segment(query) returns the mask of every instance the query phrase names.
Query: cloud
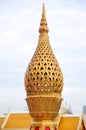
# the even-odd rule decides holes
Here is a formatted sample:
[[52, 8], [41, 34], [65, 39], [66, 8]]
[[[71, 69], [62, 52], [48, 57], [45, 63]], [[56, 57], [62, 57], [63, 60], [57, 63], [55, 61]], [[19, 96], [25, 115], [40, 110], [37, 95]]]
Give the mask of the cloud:
[[[71, 49], [77, 49], [83, 47], [81, 46], [86, 47], [86, 41], [85, 43], [86, 39], [85, 35], [86, 31], [86, 12], [79, 9], [67, 8], [62, 8], [64, 9], [59, 8], [57, 12], [57, 15], [54, 15], [55, 9], [54, 11], [53, 9], [53, 11], [50, 15], [49, 19], [51, 19], [51, 16], [52, 14], [53, 15], [54, 18], [50, 21], [52, 22], [50, 24], [54, 23], [53, 27], [51, 27], [52, 34], [54, 38], [58, 43], [57, 39], [58, 40], [60, 41], [60, 45], [59, 44], [58, 42], [59, 47], [60, 46], [63, 47], [68, 46], [70, 50]], [[53, 21], [52, 20], [54, 19], [55, 21], [55, 22]], [[54, 35], [53, 33], [54, 31]]]
[[[85, 105], [86, 94], [86, 90], [85, 86], [82, 90], [82, 87], [78, 88], [80, 87], [76, 88], [75, 86], [75, 88], [71, 86], [72, 87], [67, 87], [65, 86], [63, 93], [64, 102], [67, 102], [68, 106], [71, 105], [73, 113], [76, 114], [81, 114], [83, 106], [84, 105]], [[82, 99], [83, 96], [83, 101]]]
[[8, 31], [3, 32], [2, 36], [5, 38], [6, 38], [14, 40], [19, 37], [19, 35], [17, 31], [12, 30], [8, 30]]
[[25, 110], [26, 105], [27, 107], [25, 100], [26, 95], [25, 92], [24, 87], [22, 88], [23, 87], [16, 88], [18, 87], [12, 88], [14, 87], [4, 87], [4, 91], [3, 92], [3, 88], [0, 88], [1, 97], [0, 98], [0, 102], [2, 105], [0, 107], [0, 113], [3, 113], [8, 112], [9, 106], [13, 112], [13, 110], [19, 110], [21, 110], [19, 111], [24, 110]]

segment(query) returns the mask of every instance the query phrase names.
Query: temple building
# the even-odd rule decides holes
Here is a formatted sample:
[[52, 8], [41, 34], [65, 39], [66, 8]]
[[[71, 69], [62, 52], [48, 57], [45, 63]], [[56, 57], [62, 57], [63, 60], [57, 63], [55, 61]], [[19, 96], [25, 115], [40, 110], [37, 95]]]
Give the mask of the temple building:
[[[25, 112], [10, 112], [6, 114], [4, 115], [6, 116], [0, 117], [0, 130], [21, 130], [19, 129], [25, 130], [29, 130], [30, 128], [30, 123], [31, 123], [33, 119], [31, 117], [29, 113], [28, 115], [28, 111], [23, 111]], [[84, 114], [83, 113], [80, 115], [73, 115], [66, 112], [66, 115], [65, 112], [65, 108], [63, 107], [62, 106], [61, 110], [58, 115], [55, 119], [55, 121], [57, 124], [56, 126], [57, 130], [86, 130], [86, 126], [84, 118]]]
[[38, 40], [38, 44], [34, 54], [30, 62], [27, 67], [24, 79], [26, 94], [26, 101], [28, 106], [29, 112], [19, 112], [13, 113], [15, 112], [10, 112], [4, 117], [0, 117], [0, 124], [1, 130], [21, 130], [19, 129], [26, 130], [73, 130], [86, 130], [86, 128], [84, 120], [84, 116], [83, 112], [80, 116], [72, 115], [72, 113], [69, 113], [68, 109], [66, 109], [63, 107], [61, 107], [62, 102], [63, 98], [62, 99], [63, 81], [63, 75], [61, 69], [57, 60], [52, 50], [50, 43], [48, 34], [49, 30], [47, 23], [45, 9], [44, 3], [43, 5], [42, 12], [42, 16], [40, 24], [39, 31], [40, 34]]

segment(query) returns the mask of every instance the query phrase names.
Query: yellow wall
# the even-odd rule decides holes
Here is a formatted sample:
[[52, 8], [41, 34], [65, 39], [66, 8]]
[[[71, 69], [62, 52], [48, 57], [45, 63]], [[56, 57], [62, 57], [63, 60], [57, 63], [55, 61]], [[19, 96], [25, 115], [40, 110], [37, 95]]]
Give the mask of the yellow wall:
[[20, 129], [25, 128], [29, 128], [30, 127], [30, 123], [32, 120], [31, 116], [27, 113], [14, 113], [10, 115], [6, 123], [4, 128], [22, 128]]
[[72, 117], [62, 117], [59, 125], [59, 130], [77, 130], [78, 125], [79, 121], [79, 117], [74, 117], [70, 116]]

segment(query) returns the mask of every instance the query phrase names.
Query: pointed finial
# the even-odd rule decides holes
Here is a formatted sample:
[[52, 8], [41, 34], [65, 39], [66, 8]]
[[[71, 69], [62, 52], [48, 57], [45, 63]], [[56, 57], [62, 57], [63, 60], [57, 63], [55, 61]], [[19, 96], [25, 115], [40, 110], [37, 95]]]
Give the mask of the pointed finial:
[[47, 26], [47, 23], [45, 11], [45, 4], [43, 2], [42, 12], [42, 16], [40, 24], [39, 32], [42, 33], [48, 33], [49, 30]]
[[45, 17], [45, 4], [43, 2], [42, 13], [42, 17]]

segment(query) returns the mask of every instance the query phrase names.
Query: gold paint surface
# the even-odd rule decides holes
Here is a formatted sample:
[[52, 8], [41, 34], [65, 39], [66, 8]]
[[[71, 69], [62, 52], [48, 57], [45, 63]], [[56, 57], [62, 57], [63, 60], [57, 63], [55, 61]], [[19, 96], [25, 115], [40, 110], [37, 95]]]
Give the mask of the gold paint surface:
[[42, 17], [39, 30], [40, 34], [37, 47], [35, 52], [27, 68], [25, 76], [25, 86], [27, 93], [28, 96], [31, 95], [52, 94], [52, 95], [55, 94], [61, 94], [62, 89], [63, 87], [63, 76], [61, 70], [59, 66], [59, 64], [56, 59], [54, 54], [50, 45], [49, 38], [48, 33], [47, 35], [48, 31], [46, 30], [48, 30], [45, 14], [45, 9], [43, 4], [43, 6]]
[[[40, 36], [39, 34], [38, 44], [34, 54], [28, 66], [26, 71], [24, 80], [25, 82], [25, 87], [27, 95], [26, 101], [30, 112], [30, 114], [33, 119], [33, 121], [31, 125], [31, 129], [34, 130], [36, 126], [40, 126], [40, 129], [44, 129], [45, 125], [46, 127], [46, 121], [48, 126], [50, 126], [50, 129], [55, 129], [56, 125], [54, 124], [53, 123], [55, 119], [59, 112], [59, 111], [62, 101], [61, 93], [63, 88], [63, 76], [58, 62], [52, 50], [50, 43], [48, 34], [49, 30], [47, 26], [47, 22], [45, 14], [45, 8], [43, 3], [42, 16], [39, 29]], [[40, 125], [41, 123], [41, 127]]]

